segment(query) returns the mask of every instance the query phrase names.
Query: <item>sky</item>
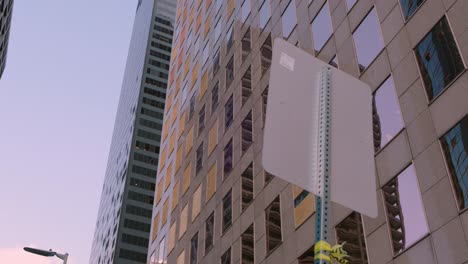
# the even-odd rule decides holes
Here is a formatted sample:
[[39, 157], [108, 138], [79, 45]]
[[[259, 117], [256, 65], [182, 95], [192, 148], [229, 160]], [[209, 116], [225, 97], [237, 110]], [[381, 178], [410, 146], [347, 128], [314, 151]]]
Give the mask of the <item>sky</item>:
[[113, 0], [45, 0], [39, 1], [15, 0], [6, 69], [0, 83], [0, 263], [31, 264], [42, 264], [63, 263], [57, 258], [47, 258], [24, 252], [22, 247], [29, 246], [70, 254], [69, 264], [88, 263], [114, 122], [131, 34], [137, 0], [117, 1]]

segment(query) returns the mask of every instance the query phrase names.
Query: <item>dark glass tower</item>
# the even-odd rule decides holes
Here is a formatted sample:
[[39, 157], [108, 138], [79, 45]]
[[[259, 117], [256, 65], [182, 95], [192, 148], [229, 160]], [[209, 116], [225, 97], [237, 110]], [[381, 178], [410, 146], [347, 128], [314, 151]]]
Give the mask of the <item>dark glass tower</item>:
[[105, 178], [103, 186], [90, 259], [90, 263], [94, 264], [103, 263], [145, 263], [147, 258], [152, 209], [156, 177], [163, 116], [165, 104], [176, 3], [176, 0], [139, 0], [131, 40], [110, 150]]
[[0, 0], [0, 78], [1, 78], [5, 68], [6, 64], [8, 45], [10, 27], [12, 14], [13, 4], [13, 0]]

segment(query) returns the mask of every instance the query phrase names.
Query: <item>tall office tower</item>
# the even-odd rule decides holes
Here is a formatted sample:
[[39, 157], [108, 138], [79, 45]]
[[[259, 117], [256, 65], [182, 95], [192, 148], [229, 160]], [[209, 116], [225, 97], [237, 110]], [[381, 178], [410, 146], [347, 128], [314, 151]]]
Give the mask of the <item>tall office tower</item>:
[[13, 0], [0, 0], [0, 79], [2, 75], [6, 66], [7, 53], [8, 47], [9, 34], [11, 21], [13, 5]]
[[91, 264], [109, 263], [118, 264], [146, 263], [150, 230], [153, 199], [157, 174], [157, 166], [160, 141], [167, 86], [176, 2], [171, 0], [139, 0], [134, 25], [121, 93], [118, 107], [103, 188], [90, 259]]
[[[192, 264], [201, 263], [312, 263], [315, 228], [315, 198], [307, 192], [265, 172], [262, 166], [262, 142], [272, 51], [276, 38], [282, 38], [370, 85], [374, 97], [373, 123], [379, 216], [371, 219], [338, 205], [332, 205], [331, 242], [347, 242], [344, 247], [351, 255], [350, 263], [466, 263], [468, 259], [468, 151], [468, 75], [465, 62], [468, 58], [468, 6], [464, 0], [430, 0], [424, 1], [382, 0], [178, 0], [168, 97], [172, 104], [166, 104], [150, 245], [148, 263]], [[292, 83], [285, 89], [295, 89]]]

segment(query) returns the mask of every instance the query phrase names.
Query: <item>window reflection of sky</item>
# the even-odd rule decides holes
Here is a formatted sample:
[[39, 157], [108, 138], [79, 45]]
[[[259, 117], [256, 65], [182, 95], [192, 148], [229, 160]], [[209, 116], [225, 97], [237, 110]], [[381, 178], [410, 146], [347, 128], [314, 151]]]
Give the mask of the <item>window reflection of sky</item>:
[[375, 99], [376, 103], [377, 111], [380, 121], [380, 129], [382, 137], [380, 146], [381, 148], [387, 144], [391, 140], [402, 130], [404, 125], [396, 92], [392, 76], [390, 76], [378, 89], [375, 94]]
[[360, 67], [361, 71], [368, 67], [381, 51], [383, 49], [384, 45], [383, 39], [378, 18], [374, 8], [361, 23], [353, 34], [356, 50], [358, 62]]
[[331, 19], [329, 9], [329, 5], [327, 1], [318, 14], [314, 19], [312, 23], [312, 31], [314, 46], [315, 51], [320, 51], [332, 34], [333, 29], [332, 28]]
[[424, 208], [414, 167], [415, 166], [411, 165], [401, 173], [398, 176], [398, 190], [403, 218], [406, 242], [404, 246], [407, 248], [425, 236], [428, 232], [428, 226]]

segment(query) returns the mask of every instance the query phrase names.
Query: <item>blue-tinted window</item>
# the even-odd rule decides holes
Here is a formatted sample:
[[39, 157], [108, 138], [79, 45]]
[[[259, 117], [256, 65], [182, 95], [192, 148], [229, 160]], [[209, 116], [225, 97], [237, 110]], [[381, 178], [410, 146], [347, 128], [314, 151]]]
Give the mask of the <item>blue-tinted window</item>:
[[391, 180], [382, 188], [388, 220], [394, 254], [397, 254], [405, 250], [423, 238], [429, 231], [423, 203], [414, 166], [411, 165], [396, 177]]
[[359, 26], [353, 34], [359, 66], [360, 71], [363, 72], [373, 61], [381, 51], [383, 49], [384, 45], [383, 39], [380, 27], [380, 23], [374, 8], [366, 17]]
[[393, 79], [394, 78], [390, 77], [375, 91], [373, 98], [373, 124], [374, 146], [376, 152], [385, 146], [389, 142], [402, 130], [404, 125]]
[[464, 66], [454, 39], [449, 27], [448, 23], [445, 17], [434, 26], [434, 27], [422, 40], [416, 47], [415, 51], [419, 67], [429, 100], [431, 100], [438, 95], [464, 70]]
[[245, 0], [243, 3], [241, 8], [242, 12], [242, 22], [245, 22], [247, 18], [251, 11], [251, 4], [250, 0]]
[[346, 0], [347, 9], [348, 11], [351, 10], [352, 7], [356, 4], [357, 0]]
[[293, 0], [288, 4], [282, 16], [282, 22], [283, 36], [284, 38], [288, 38], [292, 31], [295, 27], [297, 23], [296, 10], [295, 1]]
[[260, 9], [259, 13], [260, 19], [260, 28], [263, 29], [266, 25], [270, 18], [271, 14], [271, 7], [270, 0], [265, 0], [263, 4]]
[[400, 0], [400, 2], [405, 19], [406, 20], [413, 15], [416, 10], [424, 1], [425, 0]]
[[452, 180], [456, 198], [459, 208], [462, 209], [468, 207], [468, 131], [468, 116], [465, 116], [459, 123], [444, 135], [441, 139], [442, 144], [445, 155], [446, 161]]
[[331, 19], [328, 2], [327, 1], [314, 19], [311, 26], [313, 36], [314, 48], [316, 51], [320, 51], [325, 44], [331, 36], [333, 31], [332, 26]]

